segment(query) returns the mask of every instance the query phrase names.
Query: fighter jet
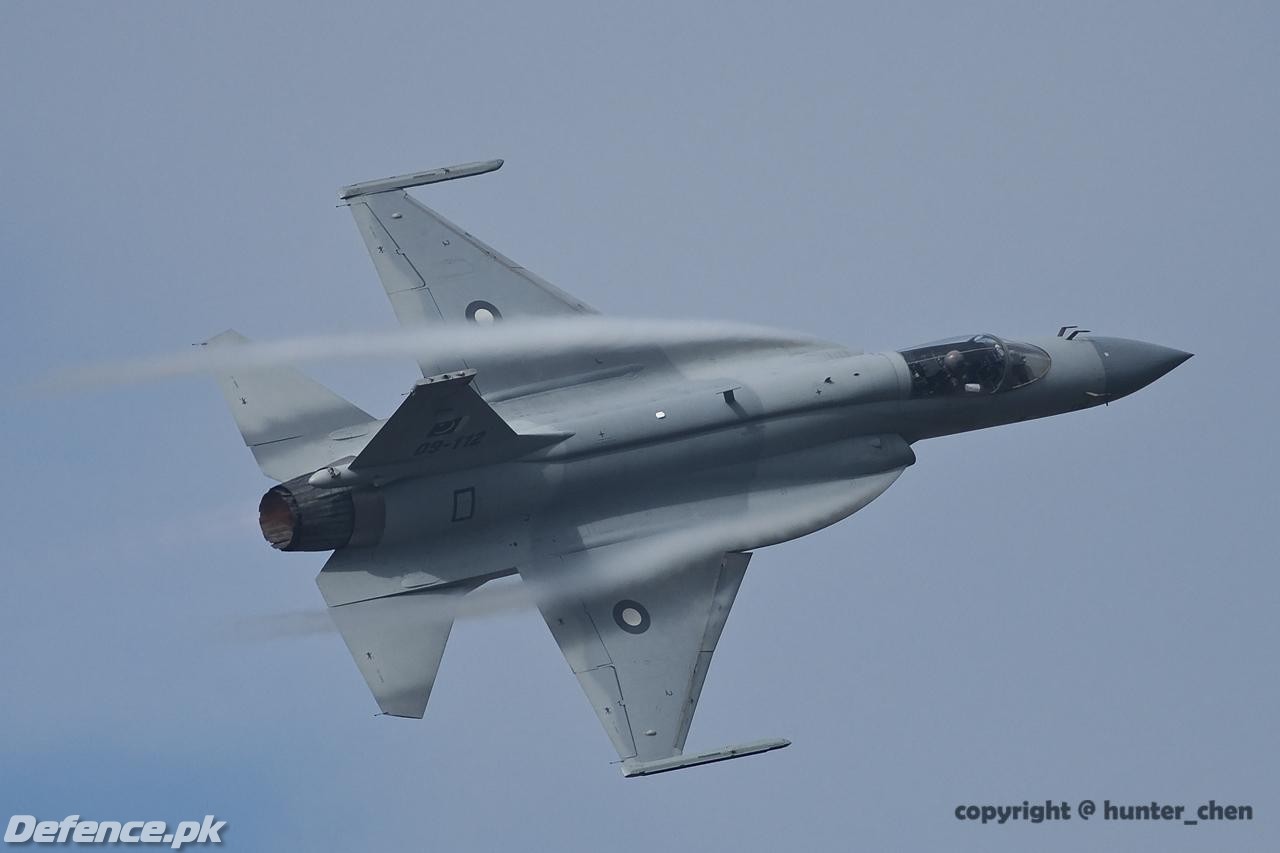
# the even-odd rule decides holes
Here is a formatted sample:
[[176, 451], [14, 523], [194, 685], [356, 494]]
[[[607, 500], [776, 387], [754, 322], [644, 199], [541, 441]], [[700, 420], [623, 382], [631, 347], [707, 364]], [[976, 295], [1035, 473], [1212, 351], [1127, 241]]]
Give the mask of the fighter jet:
[[[818, 531], [868, 506], [914, 462], [917, 441], [1103, 405], [1141, 389], [1191, 357], [1184, 351], [1069, 327], [1042, 339], [1015, 340], [990, 334], [965, 335], [896, 351], [864, 353], [831, 343], [744, 337], [626, 348], [549, 347], [534, 357], [426, 354], [419, 360], [422, 375], [390, 418], [376, 418], [289, 367], [236, 369], [218, 377], [239, 429], [264, 474], [278, 482], [260, 501], [260, 526], [267, 543], [280, 551], [332, 552], [316, 580], [323, 598], [382, 714], [421, 719], [462, 597], [494, 579], [517, 574], [542, 615], [618, 754], [623, 775], [640, 776], [763, 752], [789, 744], [776, 738], [685, 755], [685, 743], [713, 653], [754, 551]], [[350, 185], [341, 190], [400, 324], [407, 327], [490, 326], [493, 335], [522, 321], [581, 318], [597, 312], [500, 254], [409, 195], [406, 189], [495, 171], [501, 159]], [[234, 347], [245, 339], [230, 331], [206, 343]]]

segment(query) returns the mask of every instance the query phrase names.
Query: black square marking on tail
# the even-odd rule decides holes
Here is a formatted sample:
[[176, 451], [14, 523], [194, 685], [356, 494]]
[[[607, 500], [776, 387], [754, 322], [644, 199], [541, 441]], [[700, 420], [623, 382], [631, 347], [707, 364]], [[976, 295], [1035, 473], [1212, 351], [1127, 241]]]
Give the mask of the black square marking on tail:
[[475, 506], [475, 487], [468, 487], [463, 489], [455, 490], [453, 494], [453, 510], [452, 521], [456, 522], [468, 520], [473, 517]]

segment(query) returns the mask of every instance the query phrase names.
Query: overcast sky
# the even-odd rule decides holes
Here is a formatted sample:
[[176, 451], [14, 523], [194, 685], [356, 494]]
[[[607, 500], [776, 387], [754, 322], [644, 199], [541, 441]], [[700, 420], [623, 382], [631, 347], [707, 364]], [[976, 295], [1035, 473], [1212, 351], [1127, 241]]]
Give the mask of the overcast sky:
[[[773, 14], [691, 4], [231, 4], [5, 2], [0, 8], [0, 255], [4, 262], [4, 558], [0, 621], [0, 816], [229, 820], [225, 850], [715, 849], [1258, 850], [1280, 847], [1277, 520], [1275, 328], [1280, 316], [1280, 13], [1274, 3], [780, 5]], [[508, 159], [501, 173], [418, 191], [432, 205], [539, 274], [609, 314], [772, 323], [874, 351], [970, 332], [1034, 337], [1069, 323], [1194, 351], [1197, 357], [1141, 393], [1106, 408], [917, 445], [918, 464], [876, 503], [834, 529], [757, 553], [724, 634], [688, 742], [692, 750], [776, 735], [794, 739], [790, 750], [648, 779], [622, 780], [610, 745], [536, 611], [457, 624], [424, 722], [374, 718], [376, 708], [338, 635], [324, 630], [314, 577], [325, 555], [273, 553], [255, 528], [262, 478], [211, 382], [195, 378], [53, 398], [14, 395], [49, 368], [181, 349], [231, 326], [256, 338], [390, 328], [395, 321], [336, 188], [354, 181], [488, 157]], [[974, 825], [955, 821], [956, 804], [1085, 799], [1255, 805], [1252, 825]], [[317, 365], [311, 372], [371, 412], [388, 415], [417, 374], [410, 360]]]

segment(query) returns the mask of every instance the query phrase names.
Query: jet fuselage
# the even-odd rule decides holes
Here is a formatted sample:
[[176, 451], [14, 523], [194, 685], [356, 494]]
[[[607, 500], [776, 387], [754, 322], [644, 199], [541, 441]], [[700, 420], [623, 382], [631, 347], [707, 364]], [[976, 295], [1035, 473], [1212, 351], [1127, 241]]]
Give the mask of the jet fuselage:
[[916, 460], [909, 444], [918, 440], [1089, 408], [1134, 391], [1188, 357], [1185, 353], [1128, 340], [1047, 338], [1030, 344], [1049, 358], [1042, 373], [1013, 389], [1003, 389], [998, 378], [972, 383], [953, 381], [941, 392], [921, 397], [914, 366], [899, 352], [855, 354], [833, 349], [790, 354], [769, 348], [719, 364], [673, 363], [674, 375], [615, 379], [544, 392], [542, 400], [521, 399], [494, 405], [510, 421], [570, 436], [528, 458], [429, 477], [399, 479], [377, 487], [383, 510], [375, 537], [379, 550], [399, 564], [398, 552], [410, 549], [421, 554], [423, 569], [407, 583], [433, 585], [511, 573], [523, 560], [651, 536], [658, 532], [697, 528], [711, 549], [745, 551], [802, 536], [850, 515], [875, 497], [849, 485], [871, 475], [895, 476]]

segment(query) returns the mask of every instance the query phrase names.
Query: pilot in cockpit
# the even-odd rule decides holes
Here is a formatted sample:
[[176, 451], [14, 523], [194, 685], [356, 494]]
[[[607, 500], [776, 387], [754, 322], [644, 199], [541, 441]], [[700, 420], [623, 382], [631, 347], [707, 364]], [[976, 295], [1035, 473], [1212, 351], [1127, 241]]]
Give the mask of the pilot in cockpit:
[[959, 393], [972, 394], [988, 394], [1020, 388], [1030, 384], [1045, 375], [1051, 364], [1050, 356], [1041, 348], [1023, 342], [1006, 342], [991, 335], [978, 335], [966, 339], [930, 344], [901, 352], [911, 374], [913, 398]]
[[954, 387], [959, 388], [965, 383], [965, 358], [963, 353], [957, 349], [952, 349], [943, 356], [942, 364]]

